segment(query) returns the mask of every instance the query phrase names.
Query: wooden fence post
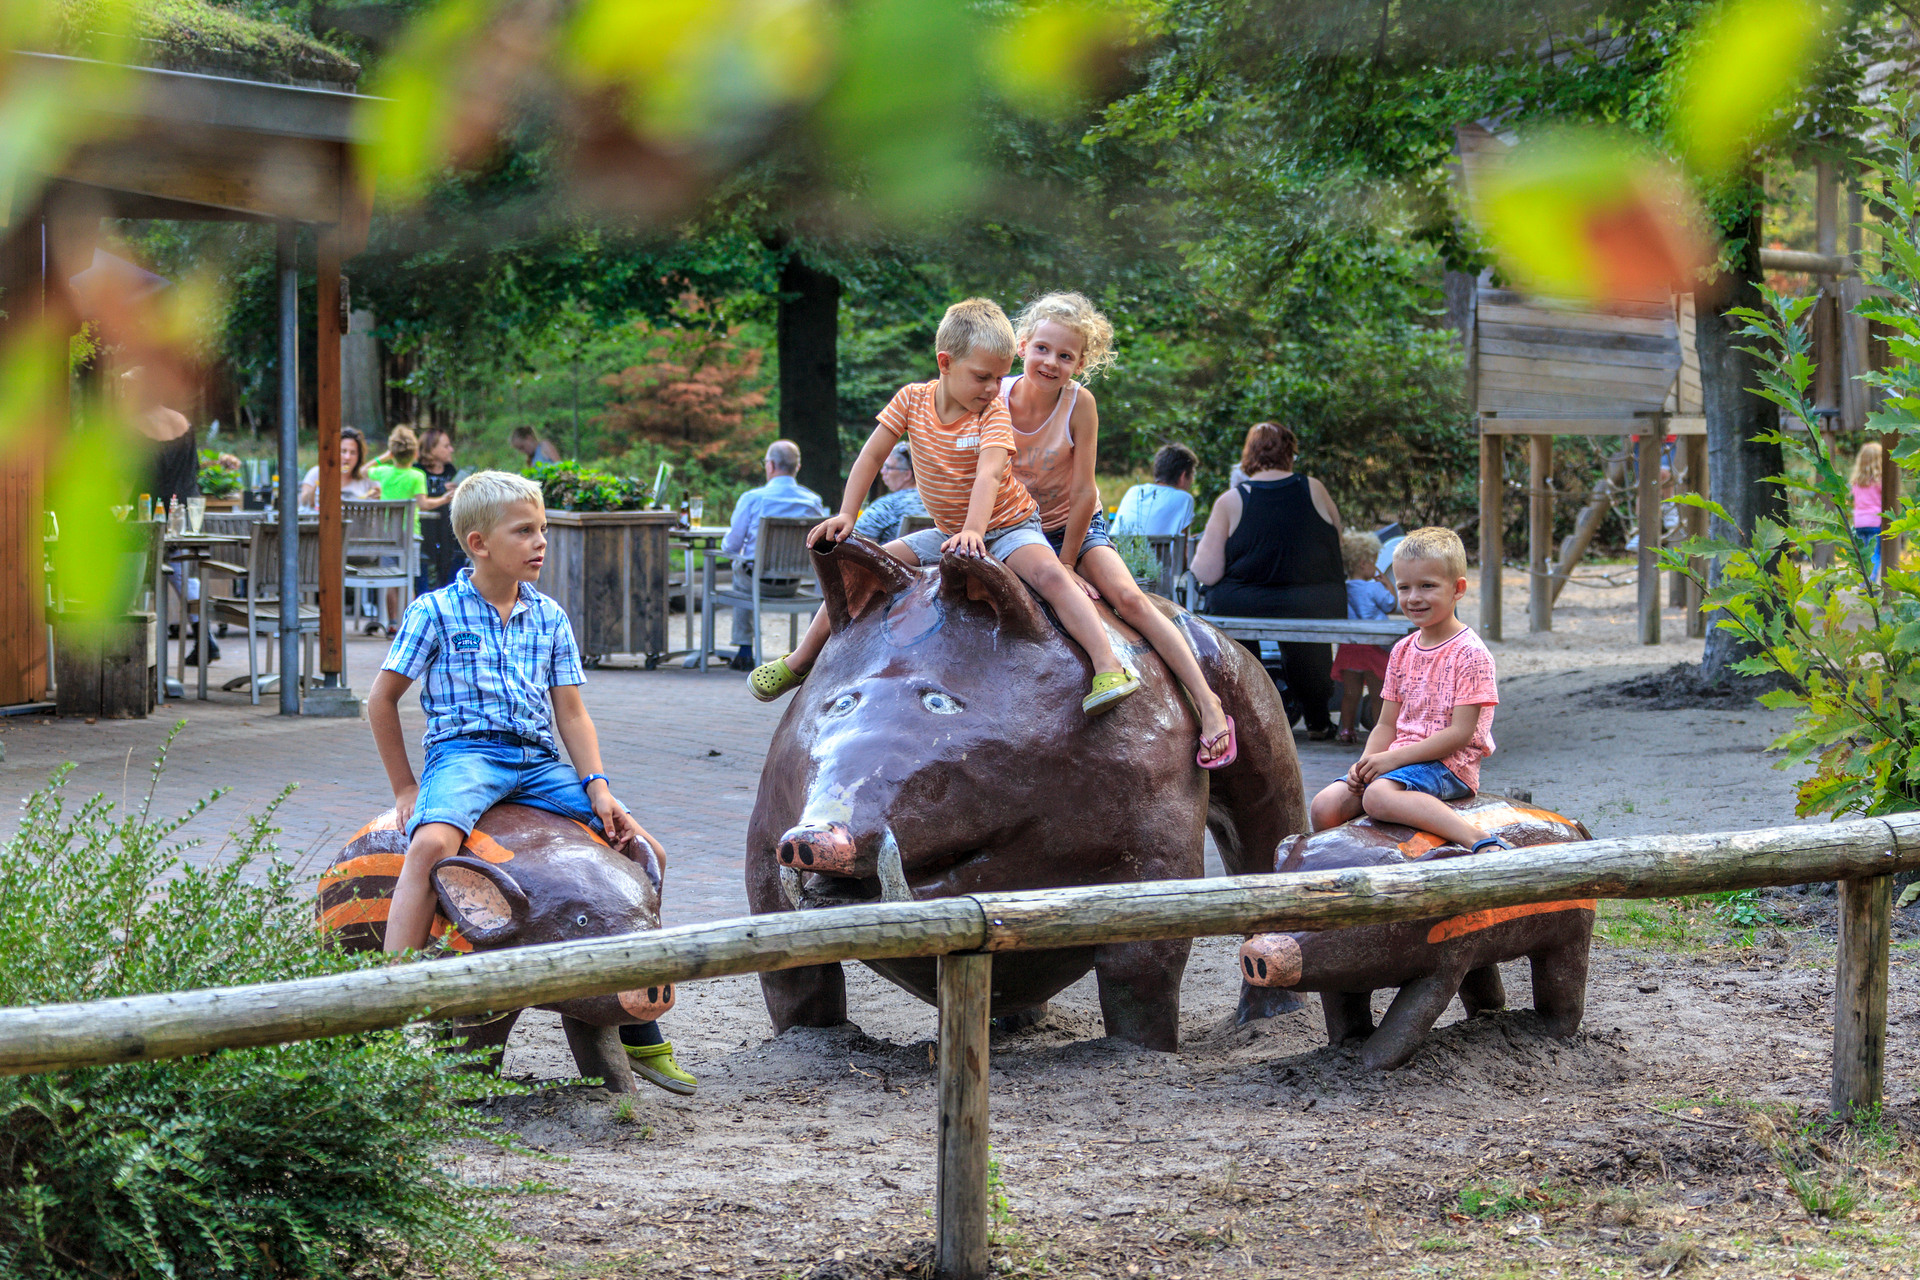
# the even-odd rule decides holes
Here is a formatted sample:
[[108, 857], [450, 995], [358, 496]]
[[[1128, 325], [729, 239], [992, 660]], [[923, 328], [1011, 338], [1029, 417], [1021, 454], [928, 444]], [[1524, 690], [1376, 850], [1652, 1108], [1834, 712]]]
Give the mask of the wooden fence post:
[[1529, 436], [1529, 632], [1550, 631], [1552, 627], [1553, 592], [1549, 577], [1549, 566], [1553, 563], [1554, 495], [1551, 489], [1553, 437], [1549, 435]]
[[936, 1184], [937, 1244], [934, 1272], [938, 1280], [985, 1280], [989, 1266], [988, 1063], [991, 955], [983, 953], [941, 955], [938, 962], [940, 1108]]
[[1888, 973], [1893, 876], [1883, 875], [1839, 881], [1839, 931], [1834, 1010], [1835, 1032], [1831, 1095], [1832, 1111], [1842, 1115], [1877, 1104], [1883, 1093], [1888, 985]]
[[1479, 633], [1483, 639], [1501, 640], [1503, 533], [1503, 436], [1486, 431], [1487, 422], [1481, 421], [1480, 451], [1479, 542], [1481, 565], [1481, 596], [1479, 604]]
[[1643, 420], [1638, 451], [1637, 513], [1639, 534], [1638, 575], [1639, 642], [1645, 645], [1658, 645], [1661, 639], [1661, 601], [1658, 557], [1663, 531], [1659, 476], [1664, 440], [1665, 418], [1651, 417]]

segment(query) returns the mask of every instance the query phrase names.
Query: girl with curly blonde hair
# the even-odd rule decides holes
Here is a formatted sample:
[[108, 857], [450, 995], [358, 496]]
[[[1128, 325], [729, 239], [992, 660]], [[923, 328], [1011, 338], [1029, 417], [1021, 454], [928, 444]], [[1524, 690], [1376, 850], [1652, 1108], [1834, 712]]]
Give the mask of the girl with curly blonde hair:
[[1106, 317], [1081, 293], [1061, 292], [1043, 295], [1027, 305], [1014, 325], [1022, 369], [1003, 380], [1002, 393], [1012, 417], [1015, 446], [1013, 470], [1038, 503], [1043, 531], [1063, 565], [1092, 599], [1104, 599], [1118, 616], [1147, 639], [1186, 690], [1200, 719], [1200, 746], [1195, 759], [1202, 768], [1221, 768], [1237, 757], [1234, 724], [1207, 683], [1191, 649], [1172, 622], [1141, 592], [1109, 535], [1096, 481], [1098, 414], [1094, 395], [1082, 385], [1113, 362], [1113, 327]]

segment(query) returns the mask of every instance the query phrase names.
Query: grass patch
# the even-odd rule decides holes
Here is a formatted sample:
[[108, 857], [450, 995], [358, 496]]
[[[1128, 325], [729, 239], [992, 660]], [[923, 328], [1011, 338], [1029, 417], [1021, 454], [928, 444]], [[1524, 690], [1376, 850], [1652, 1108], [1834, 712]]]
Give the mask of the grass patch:
[[1646, 900], [1602, 900], [1596, 913], [1595, 932], [1610, 944], [1687, 953], [1728, 946], [1744, 949], [1755, 946], [1760, 929], [1782, 929], [1783, 916], [1753, 890]]
[[1416, 1248], [1425, 1253], [1445, 1254], [1471, 1251], [1474, 1247], [1470, 1242], [1449, 1236], [1433, 1236], [1417, 1242]]
[[1578, 1201], [1578, 1195], [1568, 1188], [1552, 1182], [1536, 1185], [1500, 1181], [1491, 1183], [1473, 1183], [1461, 1189], [1458, 1198], [1459, 1213], [1484, 1221], [1507, 1217], [1522, 1212], [1543, 1212], [1566, 1207]]

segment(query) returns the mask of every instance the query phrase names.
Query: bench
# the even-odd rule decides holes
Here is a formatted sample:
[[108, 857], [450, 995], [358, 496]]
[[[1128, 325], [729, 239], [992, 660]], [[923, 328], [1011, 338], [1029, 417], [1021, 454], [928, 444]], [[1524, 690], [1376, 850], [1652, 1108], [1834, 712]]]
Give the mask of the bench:
[[1289, 643], [1359, 643], [1392, 644], [1415, 630], [1414, 625], [1401, 618], [1380, 620], [1330, 619], [1298, 619], [1242, 617], [1201, 613], [1197, 615], [1227, 635], [1237, 640]]

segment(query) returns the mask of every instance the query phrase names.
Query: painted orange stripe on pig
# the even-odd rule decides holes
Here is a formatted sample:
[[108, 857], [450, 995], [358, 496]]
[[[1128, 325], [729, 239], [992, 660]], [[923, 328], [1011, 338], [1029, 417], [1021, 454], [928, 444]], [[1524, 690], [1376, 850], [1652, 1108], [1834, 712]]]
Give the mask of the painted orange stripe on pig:
[[1432, 927], [1427, 936], [1427, 943], [1435, 944], [1476, 932], [1510, 920], [1537, 914], [1574, 910], [1595, 910], [1597, 900], [1571, 900], [1557, 902], [1530, 904], [1473, 912], [1441, 921]]
[[437, 939], [444, 939], [451, 950], [466, 953], [473, 952], [473, 944], [457, 931], [452, 933], [451, 937], [446, 936], [452, 927], [450, 922], [446, 917], [436, 914], [430, 927], [430, 937]]
[[354, 899], [326, 909], [319, 917], [320, 929], [331, 930], [354, 924], [387, 921], [392, 903], [386, 898]]
[[462, 852], [470, 853], [490, 863], [502, 863], [512, 860], [515, 854], [487, 835], [476, 829], [467, 835]]
[[591, 827], [574, 819], [567, 819], [582, 830], [589, 838], [607, 848], [613, 847], [602, 836]]
[[1399, 853], [1408, 860], [1416, 860], [1445, 842], [1439, 837], [1422, 831], [1416, 833], [1410, 840], [1400, 843], [1396, 847]]
[[399, 877], [404, 864], [404, 854], [367, 854], [336, 864], [324, 873], [319, 882], [320, 888], [325, 889], [348, 879], [371, 876]]

